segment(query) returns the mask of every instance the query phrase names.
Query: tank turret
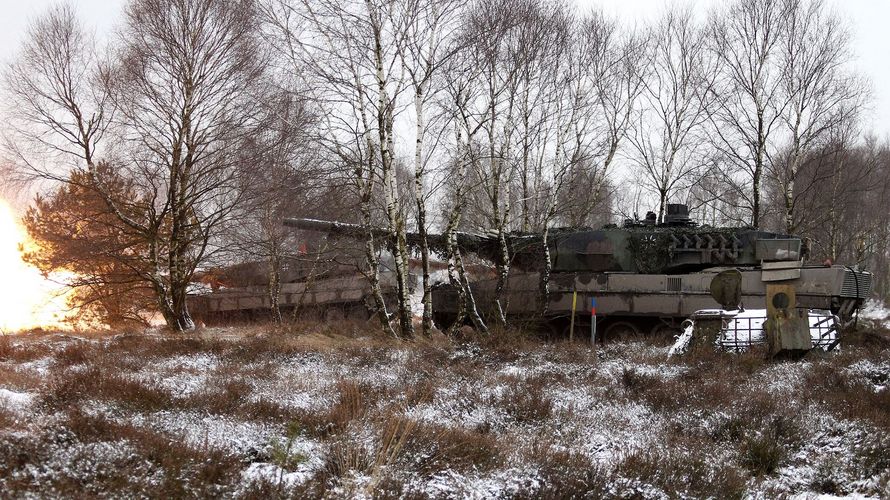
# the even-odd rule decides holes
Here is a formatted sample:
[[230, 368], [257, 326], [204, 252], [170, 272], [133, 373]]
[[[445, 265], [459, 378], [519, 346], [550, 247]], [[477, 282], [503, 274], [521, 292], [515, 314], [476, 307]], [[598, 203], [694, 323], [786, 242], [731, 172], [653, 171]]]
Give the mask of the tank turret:
[[[668, 204], [665, 223], [657, 224], [653, 218], [626, 221], [623, 227], [609, 226], [601, 229], [583, 228], [555, 228], [550, 230], [548, 240], [552, 272], [615, 272], [668, 274], [694, 271], [717, 266], [757, 266], [763, 262], [796, 261], [801, 259], [801, 238], [747, 228], [721, 228], [698, 225], [690, 219], [688, 207], [684, 204]], [[542, 233], [510, 232], [507, 236], [513, 268], [533, 272], [543, 269]], [[485, 259], [496, 262], [500, 253], [497, 235], [459, 232], [457, 238], [458, 244], [464, 252], [476, 254]], [[286, 219], [283, 224], [299, 229], [326, 232], [354, 238], [362, 237], [370, 231], [358, 225], [307, 219]], [[445, 250], [445, 240], [442, 234], [429, 234], [427, 238], [432, 249]], [[417, 245], [420, 237], [414, 233], [408, 233], [408, 245]], [[387, 231], [374, 227], [371, 231], [376, 237], [386, 237]]]

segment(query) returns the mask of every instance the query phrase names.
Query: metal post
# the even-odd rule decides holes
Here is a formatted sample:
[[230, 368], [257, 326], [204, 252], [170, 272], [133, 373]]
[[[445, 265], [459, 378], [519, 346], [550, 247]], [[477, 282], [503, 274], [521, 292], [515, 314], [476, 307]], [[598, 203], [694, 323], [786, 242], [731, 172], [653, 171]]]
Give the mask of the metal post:
[[596, 316], [594, 313], [591, 317], [591, 342], [594, 347], [596, 344]]
[[591, 324], [591, 343], [595, 348], [596, 342], [596, 299], [592, 297], [590, 300]]
[[577, 300], [577, 291], [575, 290], [572, 297], [572, 312], [570, 322], [570, 336], [569, 340], [573, 342], [574, 327], [575, 323], [575, 319]]

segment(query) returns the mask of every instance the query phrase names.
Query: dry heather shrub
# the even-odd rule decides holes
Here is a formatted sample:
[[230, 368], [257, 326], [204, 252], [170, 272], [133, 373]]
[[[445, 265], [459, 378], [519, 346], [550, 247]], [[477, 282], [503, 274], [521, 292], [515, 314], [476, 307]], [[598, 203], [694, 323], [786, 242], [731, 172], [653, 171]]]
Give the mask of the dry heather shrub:
[[0, 387], [12, 388], [27, 391], [34, 391], [39, 389], [42, 381], [40, 377], [35, 377], [31, 372], [16, 370], [15, 366], [6, 366], [0, 365]]
[[15, 427], [17, 424], [17, 419], [15, 414], [11, 411], [5, 408], [0, 407], [0, 430]]
[[13, 336], [0, 335], [0, 362], [5, 361], [16, 362], [20, 363], [32, 361], [46, 356], [50, 354], [51, 350], [50, 346], [43, 342], [39, 342], [26, 337], [22, 337], [23, 341], [19, 344]]
[[391, 355], [394, 349], [391, 347], [383, 347], [354, 344], [347, 344], [338, 349], [337, 354], [348, 360], [348, 363], [354, 366], [367, 368], [374, 367], [384, 367], [392, 364], [393, 362]]
[[784, 446], [780, 443], [774, 440], [769, 433], [766, 434], [758, 434], [744, 438], [740, 448], [740, 464], [756, 476], [769, 475], [776, 471], [787, 456], [787, 452]]
[[846, 370], [846, 358], [839, 357], [820, 363], [814, 363], [813, 369], [806, 374], [804, 386], [809, 388], [808, 395], [814, 403], [826, 406], [842, 418], [854, 420], [864, 419], [871, 424], [885, 431], [890, 430], [890, 390], [875, 391], [876, 381], [871, 380], [868, 375]]
[[450, 349], [426, 346], [420, 346], [410, 350], [407, 358], [404, 363], [404, 369], [407, 373], [416, 374], [423, 376], [430, 376], [437, 373], [454, 363], [450, 356]]
[[712, 450], [705, 441], [697, 444], [690, 443], [682, 447], [674, 446], [670, 449], [638, 451], [630, 454], [620, 461], [617, 467], [617, 472], [620, 476], [630, 479], [637, 479], [660, 488], [669, 498], [690, 497], [700, 497], [734, 499], [744, 497], [746, 485], [744, 475], [736, 467], [713, 463]]
[[770, 395], [744, 388], [751, 377], [746, 371], [751, 368], [755, 370], [765, 365], [755, 357], [736, 357], [730, 354], [721, 354], [713, 359], [713, 364], [697, 364], [673, 378], [666, 378], [641, 373], [633, 367], [623, 369], [620, 379], [621, 385], [629, 398], [644, 401], [656, 411], [672, 413], [694, 408], [706, 411], [729, 408], [740, 402], [744, 402], [745, 406], [765, 404], [765, 408], [757, 410], [767, 413], [775, 407], [776, 403]]
[[844, 334], [843, 341], [843, 345], [852, 347], [865, 349], [871, 352], [875, 352], [890, 349], [890, 329], [885, 328], [881, 325], [874, 325], [860, 324], [857, 328]]
[[530, 488], [517, 494], [516, 499], [539, 499], [550, 500], [570, 498], [602, 498], [606, 496], [613, 478], [611, 473], [585, 454], [565, 449], [557, 449], [545, 442], [537, 440], [521, 452], [536, 466], [540, 488]]
[[221, 349], [220, 354], [222, 358], [239, 364], [254, 363], [262, 361], [269, 362], [278, 362], [296, 356], [304, 355], [313, 351], [305, 345], [298, 343], [291, 337], [272, 334], [245, 337], [236, 341], [226, 343], [225, 347]]
[[13, 354], [16, 352], [15, 346], [13, 345], [9, 336], [4, 335], [0, 335], [0, 360], [5, 361], [11, 359]]
[[484, 353], [494, 361], [501, 362], [514, 362], [524, 353], [532, 349], [540, 348], [540, 342], [535, 339], [534, 327], [521, 325], [517, 327], [505, 328], [492, 324], [488, 336], [472, 330], [465, 334], [455, 337], [456, 342], [478, 345]]
[[539, 347], [544, 351], [546, 359], [556, 362], [568, 364], [596, 364], [597, 360], [596, 352], [587, 341], [577, 341], [571, 342], [567, 341], [561, 342], [557, 342], [553, 344]]
[[[105, 496], [175, 498], [218, 497], [237, 482], [242, 465], [238, 459], [222, 451], [209, 448], [194, 448], [171, 436], [146, 429], [86, 415], [75, 408], [65, 414], [65, 418], [46, 427], [42, 433], [0, 440], [0, 477], [6, 494], [13, 498], [22, 497], [100, 498]], [[97, 456], [84, 443], [116, 443], [123, 441], [134, 448], [134, 452], [120, 457]], [[59, 447], [69, 451], [57, 457]], [[47, 469], [45, 464], [57, 464]]]
[[507, 389], [500, 395], [498, 403], [513, 421], [519, 424], [532, 424], [542, 422], [550, 418], [552, 411], [552, 398], [548, 396], [546, 391], [553, 383], [550, 379], [542, 375], [538, 375], [523, 379], [516, 377], [506, 377]]
[[502, 454], [496, 438], [488, 434], [482, 434], [464, 429], [438, 425], [423, 422], [415, 425], [407, 435], [399, 461], [406, 467], [426, 477], [430, 477], [437, 472], [448, 469], [460, 471], [479, 470], [489, 470], [501, 461]]
[[430, 378], [424, 377], [407, 386], [404, 392], [404, 404], [408, 407], [413, 407], [418, 405], [433, 402], [437, 388], [437, 382]]
[[631, 394], [639, 393], [656, 383], [659, 379], [654, 376], [642, 373], [632, 366], [623, 366], [620, 378], [621, 385]]
[[760, 429], [749, 429], [739, 445], [741, 465], [757, 476], [772, 474], [782, 465], [788, 456], [792, 455], [795, 448], [800, 444], [802, 431], [794, 416], [776, 414], [761, 424]]
[[877, 478], [883, 474], [885, 483], [884, 488], [890, 488], [890, 437], [886, 434], [869, 435], [864, 442], [856, 448], [856, 457], [859, 462], [864, 475]]
[[275, 401], [252, 397], [254, 390], [248, 379], [228, 370], [224, 372], [215, 372], [216, 378], [212, 379], [208, 385], [192, 393], [187, 398], [175, 398], [175, 404], [180, 407], [223, 415], [231, 415], [246, 420], [253, 420], [277, 422], [286, 421], [297, 421], [308, 427], [312, 427], [319, 420], [314, 415], [297, 409], [288, 408]]
[[155, 335], [125, 336], [113, 339], [107, 346], [107, 352], [125, 352], [140, 359], [148, 360], [178, 356], [189, 356], [199, 354], [210, 354], [221, 355], [231, 343], [222, 340], [177, 334], [169, 334], [167, 335]]
[[209, 385], [190, 395], [188, 399], [189, 406], [204, 409], [212, 413], [223, 414], [237, 414], [243, 406], [249, 402], [249, 397], [253, 391], [252, 387], [244, 378], [236, 377], [224, 377], [214, 378]]
[[97, 358], [98, 349], [92, 343], [84, 341], [76, 341], [59, 350], [55, 355], [55, 362], [57, 367], [64, 368], [76, 365], [85, 364]]
[[42, 398], [43, 404], [53, 409], [65, 409], [69, 406], [85, 400], [95, 398], [109, 400], [126, 408], [138, 411], [155, 411], [174, 407], [174, 400], [169, 393], [158, 388], [147, 386], [136, 380], [117, 374], [96, 366], [90, 366], [83, 370], [73, 371], [69, 370], [54, 374]]
[[624, 389], [627, 396], [632, 399], [644, 401], [657, 411], [675, 411], [689, 405], [690, 393], [686, 391], [687, 385], [683, 379], [674, 379], [666, 380], [656, 376], [642, 373], [634, 368], [624, 366], [620, 378], [620, 384]]
[[708, 433], [707, 437], [716, 442], [722, 442], [737, 443], [743, 439], [746, 431], [750, 425], [750, 419], [743, 415], [739, 414], [731, 414], [726, 418], [718, 420]]
[[296, 500], [330, 498], [329, 485], [322, 472], [297, 485], [291, 486], [274, 479], [263, 477], [254, 478], [249, 484], [238, 486], [237, 495], [229, 495], [232, 497], [247, 500], [291, 499]]

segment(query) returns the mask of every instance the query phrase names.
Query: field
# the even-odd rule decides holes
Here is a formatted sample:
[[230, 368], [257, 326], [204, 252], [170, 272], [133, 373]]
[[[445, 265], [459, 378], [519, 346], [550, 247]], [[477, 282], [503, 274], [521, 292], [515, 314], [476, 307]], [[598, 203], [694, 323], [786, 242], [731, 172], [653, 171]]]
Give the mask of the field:
[[11, 497], [437, 498], [762, 497], [827, 494], [890, 497], [890, 346], [884, 333], [863, 333], [837, 353], [791, 362], [764, 361], [762, 354], [703, 354], [668, 360], [667, 347], [646, 342], [611, 343], [594, 349], [584, 343], [544, 343], [507, 332], [486, 338], [424, 339], [409, 343], [382, 338], [365, 325], [333, 324], [271, 329], [209, 329], [186, 337], [161, 334], [34, 334], [0, 338], [0, 492]]

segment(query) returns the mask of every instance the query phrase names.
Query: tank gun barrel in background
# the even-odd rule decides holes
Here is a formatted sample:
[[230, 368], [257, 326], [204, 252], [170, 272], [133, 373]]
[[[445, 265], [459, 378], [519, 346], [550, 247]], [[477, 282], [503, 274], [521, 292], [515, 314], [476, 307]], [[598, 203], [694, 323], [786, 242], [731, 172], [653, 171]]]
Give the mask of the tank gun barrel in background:
[[357, 224], [302, 218], [288, 218], [283, 220], [284, 226], [302, 230], [329, 233], [350, 237], [357, 239], [366, 238], [371, 232], [374, 237], [385, 237], [390, 233], [382, 228], [371, 228], [369, 229]]

